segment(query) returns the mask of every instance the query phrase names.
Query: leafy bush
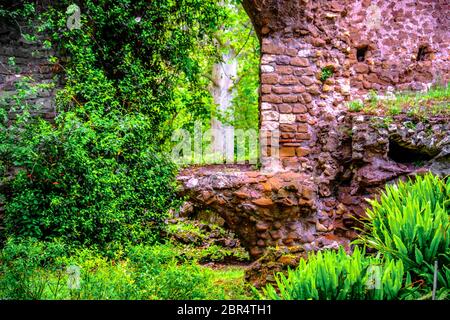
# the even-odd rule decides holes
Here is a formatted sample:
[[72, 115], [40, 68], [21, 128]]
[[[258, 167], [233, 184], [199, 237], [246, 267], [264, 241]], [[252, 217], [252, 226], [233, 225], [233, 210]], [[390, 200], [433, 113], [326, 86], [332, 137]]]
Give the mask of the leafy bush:
[[[105, 249], [143, 242], [152, 243], [157, 239], [160, 227], [169, 209], [176, 205], [174, 184], [175, 168], [163, 151], [162, 145], [172, 130], [171, 124], [181, 108], [192, 110], [175, 98], [178, 86], [184, 82], [186, 88], [194, 88], [199, 75], [199, 65], [191, 55], [201, 42], [208, 43], [208, 36], [216, 30], [223, 16], [218, 4], [198, 0], [168, 1], [111, 1], [106, 2], [84, 1], [81, 7], [81, 29], [67, 29], [67, 6], [73, 2], [65, 0], [38, 7], [42, 10], [28, 17], [28, 21], [41, 22], [35, 31], [36, 35], [42, 31], [47, 39], [45, 45], [56, 49], [64, 58], [50, 57], [49, 61], [57, 69], [64, 69], [64, 86], [58, 94], [57, 105], [59, 114], [54, 125], [29, 116], [33, 107], [27, 104], [27, 96], [32, 94], [32, 87], [18, 90], [16, 95], [0, 102], [0, 174], [4, 174], [13, 167], [21, 168], [10, 187], [10, 192], [6, 198], [6, 232], [8, 236], [31, 237], [46, 240], [62, 237], [67, 243], [100, 246]], [[19, 119], [11, 126], [5, 116], [13, 106], [19, 114]], [[4, 15], [15, 6], [0, 6], [0, 14]], [[24, 1], [24, 7], [34, 11], [33, 1]], [[8, 14], [9, 19], [19, 19], [20, 14]]]
[[365, 224], [365, 230], [360, 241], [369, 247], [377, 250], [386, 257], [393, 259], [399, 259], [403, 262], [405, 269], [411, 271], [414, 275], [426, 280], [428, 284], [432, 284], [434, 269], [434, 262], [438, 261], [440, 271], [437, 278], [442, 286], [448, 285], [444, 275], [445, 270], [441, 267], [450, 265], [450, 223], [449, 219], [450, 205], [450, 179], [446, 181], [427, 173], [424, 177], [417, 176], [414, 181], [400, 182], [396, 185], [388, 185], [379, 200], [370, 200], [372, 208], [367, 210], [367, 220]]
[[272, 299], [297, 300], [363, 300], [368, 299], [381, 300], [385, 299], [389, 300], [397, 298], [403, 285], [404, 271], [402, 262], [391, 260], [385, 261], [378, 258], [365, 256], [357, 246], [352, 255], [347, 255], [342, 246], [338, 252], [330, 251], [325, 251], [309, 255], [307, 260], [301, 259], [299, 266], [294, 270], [288, 270], [287, 277], [280, 272], [276, 277], [277, 291], [272, 285], [268, 285], [263, 291], [266, 298]]
[[121, 244], [156, 241], [158, 234], [158, 230], [175, 200], [175, 181], [176, 168], [160, 153], [156, 152], [152, 144], [152, 128], [144, 115], [111, 115], [105, 118], [92, 114], [89, 122], [84, 122], [68, 111], [56, 119], [56, 126], [44, 121], [32, 120], [27, 123], [28, 127], [19, 140], [22, 147], [20, 154], [16, 154], [15, 164], [22, 167], [12, 185], [12, 198], [7, 202], [5, 219], [8, 235], [31, 237], [42, 239], [62, 238], [73, 244], [96, 245], [106, 247], [114, 243]]

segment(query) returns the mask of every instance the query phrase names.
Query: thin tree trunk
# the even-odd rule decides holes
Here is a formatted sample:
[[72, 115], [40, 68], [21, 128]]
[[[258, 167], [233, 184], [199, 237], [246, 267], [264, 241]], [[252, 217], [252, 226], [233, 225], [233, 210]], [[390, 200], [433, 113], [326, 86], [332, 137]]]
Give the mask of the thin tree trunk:
[[[219, 113], [225, 115], [225, 114], [233, 116], [229, 112], [231, 111], [234, 92], [234, 81], [237, 77], [237, 60], [234, 52], [231, 48], [228, 53], [224, 53], [222, 56], [223, 61], [219, 63], [214, 64], [212, 73], [213, 83], [210, 90]], [[234, 161], [234, 127], [231, 125], [224, 124], [217, 118], [211, 118], [212, 140], [212, 151], [217, 155], [216, 159], [220, 162], [225, 161], [229, 163]], [[232, 121], [232, 117], [228, 120]]]

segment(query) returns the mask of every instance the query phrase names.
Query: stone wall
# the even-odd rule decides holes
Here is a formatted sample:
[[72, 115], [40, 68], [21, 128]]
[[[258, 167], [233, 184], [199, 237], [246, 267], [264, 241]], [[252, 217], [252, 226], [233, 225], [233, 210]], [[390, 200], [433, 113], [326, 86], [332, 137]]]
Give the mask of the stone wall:
[[[15, 22], [4, 21], [0, 21], [0, 99], [11, 97], [16, 93], [16, 84], [27, 76], [31, 78], [30, 85], [48, 84], [54, 82], [54, 72], [57, 71], [47, 59], [55, 53], [50, 49], [43, 48], [43, 38], [38, 38], [33, 41], [27, 41], [20, 33], [34, 35], [32, 28]], [[54, 99], [56, 88], [51, 89], [40, 89], [34, 94], [28, 96], [26, 100], [29, 104], [35, 106], [31, 113], [38, 114], [48, 120], [52, 120], [56, 114]], [[14, 173], [10, 172], [7, 176], [0, 178], [0, 221], [2, 221], [4, 212], [2, 195], [7, 195], [7, 191], [2, 180], [10, 177]], [[17, 106], [10, 109], [9, 118], [12, 122], [20, 110]], [[7, 100], [2, 103], [10, 104]], [[0, 234], [2, 228], [0, 222]], [[10, 61], [15, 61], [13, 65]]]
[[258, 257], [270, 246], [300, 247], [306, 251], [339, 244], [347, 245], [356, 236], [354, 219], [363, 216], [366, 197], [373, 197], [387, 183], [430, 170], [442, 176], [450, 172], [449, 118], [430, 119], [426, 122], [400, 117], [394, 119], [351, 114], [347, 110], [347, 102], [366, 97], [372, 89], [380, 96], [404, 90], [425, 90], [434, 84], [445, 85], [450, 79], [449, 49], [450, 45], [450, 21], [447, 17], [450, 5], [447, 0], [401, 0], [397, 1], [375, 0], [244, 0], [243, 4], [250, 16], [261, 41], [260, 100], [261, 142], [261, 171], [241, 171], [230, 173], [223, 169], [206, 168], [185, 171], [179, 176], [183, 186], [183, 194], [189, 195], [191, 211], [211, 210], [219, 213], [238, 234], [254, 258]]
[[[33, 32], [32, 27], [20, 26], [16, 22], [0, 21], [0, 97], [4, 98], [15, 94], [15, 84], [26, 77], [31, 77], [31, 83], [35, 85], [52, 83], [54, 79], [54, 72], [57, 71], [55, 66], [49, 62], [49, 57], [55, 54], [53, 50], [44, 47], [42, 37], [32, 41], [27, 41], [21, 34], [29, 34], [35, 36], [37, 32]], [[55, 109], [54, 98], [55, 90], [40, 90], [34, 95], [30, 97], [27, 101], [31, 104], [36, 106], [36, 112], [49, 121], [55, 117]], [[14, 118], [16, 112], [11, 112], [10, 119]], [[14, 59], [15, 65], [9, 63], [10, 59]]]
[[[450, 44], [450, 22], [447, 17], [450, 7], [448, 0], [401, 0], [397, 1], [375, 0], [318, 0], [314, 1], [266, 0], [246, 0], [244, 5], [253, 21], [262, 43], [261, 72], [261, 127], [264, 141], [268, 131], [280, 130], [280, 147], [279, 151], [281, 168], [321, 175], [317, 160], [332, 161], [325, 146], [320, 143], [320, 127], [336, 125], [336, 121], [346, 107], [344, 102], [365, 96], [372, 89], [383, 95], [387, 91], [424, 90], [434, 83], [446, 84], [450, 78], [449, 50]], [[273, 167], [269, 152], [262, 150], [262, 168], [269, 170]], [[321, 78], [324, 68], [333, 75], [327, 79]]]
[[[350, 114], [335, 126], [323, 128], [324, 132], [319, 132], [319, 136], [330, 137], [321, 143], [330, 150], [335, 166], [335, 170], [316, 177], [306, 173], [290, 171], [280, 172], [267, 172], [245, 167], [206, 166], [186, 169], [180, 173], [178, 178], [182, 186], [180, 193], [190, 199], [180, 213], [187, 216], [194, 216], [201, 212], [207, 212], [201, 215], [207, 217], [208, 213], [219, 214], [225, 221], [228, 227], [238, 234], [244, 247], [248, 249], [252, 258], [258, 258], [270, 247], [286, 248], [300, 253], [328, 248], [336, 248], [339, 244], [349, 249], [349, 244], [357, 235], [354, 228], [357, 224], [357, 219], [363, 218], [366, 205], [365, 199], [375, 197], [385, 184], [430, 171], [442, 176], [450, 175], [450, 122], [445, 118], [430, 118], [425, 121], [405, 117], [387, 118], [355, 114]], [[322, 163], [319, 158], [318, 167]]]

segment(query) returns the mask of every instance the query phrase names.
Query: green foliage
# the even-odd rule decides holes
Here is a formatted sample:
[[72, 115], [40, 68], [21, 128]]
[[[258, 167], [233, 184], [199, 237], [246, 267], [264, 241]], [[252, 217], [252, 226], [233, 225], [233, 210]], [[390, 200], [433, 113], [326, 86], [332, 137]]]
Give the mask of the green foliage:
[[249, 256], [247, 251], [243, 247], [239, 246], [239, 240], [235, 239], [232, 233], [218, 226], [211, 223], [196, 223], [189, 221], [179, 221], [175, 224], [169, 224], [166, 230], [167, 236], [174, 245], [173, 250], [178, 251], [178, 257], [189, 260], [197, 260], [201, 263], [214, 262], [243, 262], [249, 260]]
[[405, 92], [396, 94], [393, 100], [383, 102], [382, 109], [388, 109], [395, 108], [401, 110], [401, 112], [406, 114], [411, 117], [415, 117], [421, 119], [425, 119], [431, 116], [448, 116], [450, 113], [450, 105], [449, 101], [450, 97], [450, 83], [445, 86], [435, 86], [425, 92]]
[[287, 277], [281, 273], [276, 276], [277, 290], [270, 284], [263, 291], [265, 297], [270, 299], [299, 300], [364, 300], [368, 299], [375, 300], [389, 300], [397, 298], [403, 285], [404, 271], [402, 262], [391, 260], [384, 261], [378, 258], [366, 256], [358, 247], [349, 256], [341, 246], [338, 252], [330, 251], [325, 251], [309, 255], [307, 260], [301, 259], [299, 266], [294, 270], [289, 270]]
[[415, 181], [400, 182], [396, 185], [388, 185], [379, 200], [369, 200], [372, 208], [367, 210], [367, 220], [365, 224], [365, 231], [360, 241], [366, 245], [377, 250], [386, 257], [393, 259], [398, 259], [402, 261], [406, 270], [411, 271], [415, 276], [423, 279], [431, 286], [434, 270], [434, 262], [438, 260], [439, 268], [438, 280], [441, 286], [448, 287], [448, 281], [445, 277], [450, 261], [450, 223], [449, 219], [450, 205], [450, 180], [442, 180], [432, 174], [428, 174], [423, 177], [417, 176]]
[[29, 299], [42, 299], [46, 290], [48, 290], [48, 284], [51, 272], [58, 272], [60, 266], [56, 262], [57, 258], [65, 253], [66, 249], [65, 246], [58, 242], [53, 242], [43, 243], [28, 239], [24, 241], [9, 240], [0, 252], [0, 299], [16, 299], [20, 300]]
[[[176, 97], [180, 104], [189, 103], [193, 108], [189, 110], [181, 110], [173, 121], [174, 127], [186, 129], [192, 134], [194, 130], [194, 124], [199, 122], [203, 133], [211, 129], [211, 119], [215, 118], [227, 125], [231, 125], [237, 130], [251, 130], [257, 138], [259, 128], [258, 91], [259, 85], [260, 43], [249, 17], [239, 2], [234, 0], [221, 1], [221, 9], [225, 17], [214, 35], [215, 45], [199, 42], [196, 51], [192, 56], [198, 63], [201, 76], [197, 81], [195, 90], [187, 88], [185, 84], [180, 85], [176, 93]], [[226, 111], [222, 111], [215, 105], [210, 92], [214, 85], [212, 74], [214, 64], [224, 63], [224, 55], [230, 56], [228, 63], [237, 62], [237, 76], [231, 78], [232, 84], [232, 94], [231, 105]], [[192, 160], [196, 163], [223, 163], [222, 157], [211, 152]], [[235, 158], [235, 161], [243, 162], [251, 160], [255, 161], [258, 157], [258, 147], [252, 148], [246, 147], [245, 154]], [[210, 141], [207, 136], [203, 141], [203, 148], [208, 148]], [[241, 138], [237, 133], [234, 140], [238, 142]], [[237, 142], [234, 148], [237, 155]]]
[[27, 129], [21, 137], [21, 154], [15, 157], [15, 164], [22, 167], [11, 185], [14, 197], [7, 203], [5, 220], [8, 234], [18, 236], [29, 236], [47, 240], [56, 237], [75, 243], [107, 246], [113, 243], [120, 244], [155, 241], [158, 229], [165, 217], [168, 210], [174, 204], [175, 192], [174, 180], [175, 168], [163, 155], [156, 153], [152, 145], [152, 130], [149, 119], [143, 114], [110, 116], [106, 118], [91, 115], [89, 122], [83, 122], [70, 111], [57, 118], [55, 127], [45, 121], [27, 122]]
[[175, 101], [177, 86], [187, 87], [194, 92], [200, 69], [198, 61], [193, 56], [200, 42], [207, 43], [209, 36], [216, 31], [223, 18], [223, 12], [216, 3], [197, 0], [169, 1], [128, 1], [114, 0], [107, 3], [88, 0], [81, 7], [81, 28], [72, 30], [66, 28], [67, 15], [65, 10], [70, 1], [63, 1], [55, 7], [47, 9], [42, 18], [43, 24], [53, 35], [53, 41], [71, 58], [65, 66], [67, 77], [67, 84], [61, 96], [64, 107], [72, 109], [81, 116], [87, 113], [107, 114], [111, 110], [120, 110], [127, 113], [142, 113], [148, 116], [155, 138], [163, 141], [172, 131], [171, 123], [180, 110], [191, 106], [185, 104], [177, 105], [181, 100]]
[[[247, 290], [243, 280], [243, 271], [235, 269], [215, 271], [199, 266], [193, 261], [178, 261], [176, 252], [171, 245], [141, 246], [135, 246], [129, 247], [126, 254], [122, 256], [120, 260], [110, 260], [97, 252], [87, 249], [79, 248], [68, 254], [69, 250], [57, 242], [37, 242], [33, 239], [19, 242], [9, 241], [0, 254], [0, 299], [64, 299], [85, 300], [89, 299], [101, 300], [120, 299], [124, 300], [133, 299], [202, 299], [245, 298]], [[68, 287], [69, 276], [68, 268], [79, 267], [79, 286]]]
[[[172, 122], [180, 110], [190, 111], [191, 105], [177, 101], [177, 89], [180, 84], [189, 89], [195, 88], [199, 77], [199, 64], [192, 56], [200, 41], [207, 43], [222, 21], [223, 14], [218, 4], [196, 0], [169, 1], [84, 1], [81, 7], [81, 28], [70, 30], [66, 27], [67, 17], [66, 8], [72, 1], [61, 1], [45, 7], [43, 12], [32, 17], [41, 22], [34, 32], [46, 34], [45, 47], [54, 46], [67, 60], [50, 59], [64, 70], [64, 88], [59, 91], [57, 102], [59, 114], [54, 124], [30, 116], [36, 107], [28, 104], [27, 99], [36, 93], [37, 87], [19, 82], [15, 95], [0, 102], [0, 124], [1, 128], [0, 165], [2, 176], [13, 167], [19, 167], [20, 171], [11, 183], [6, 205], [6, 232], [8, 236], [31, 237], [48, 240], [58, 237], [71, 244], [93, 245], [110, 251], [129, 244], [155, 242], [168, 210], [177, 204], [174, 181], [176, 169], [163, 152], [163, 143], [173, 130]], [[18, 112], [18, 119], [10, 126], [6, 116], [10, 110]], [[25, 18], [12, 13], [10, 19]], [[25, 1], [24, 8], [32, 1]]]
[[364, 107], [364, 105], [362, 101], [360, 100], [353, 100], [348, 103], [348, 107], [349, 111], [354, 112], [360, 112]]
[[328, 78], [332, 77], [334, 73], [334, 69], [331, 67], [327, 67], [329, 66], [322, 68], [320, 74], [320, 81], [325, 82]]
[[349, 103], [349, 111], [356, 112], [362, 111], [368, 114], [375, 114], [395, 116], [401, 114], [405, 114], [410, 117], [421, 119], [426, 119], [432, 116], [448, 116], [450, 113], [450, 106], [449, 102], [450, 94], [450, 83], [445, 86], [435, 86], [424, 92], [399, 92], [394, 95], [383, 97], [379, 97], [376, 91], [372, 90], [368, 93], [366, 100], [362, 103], [354, 101]]
[[397, 106], [395, 105], [393, 105], [389, 107], [388, 114], [393, 116], [398, 115], [401, 113], [401, 109]]
[[12, 0], [3, 0], [0, 6], [0, 18], [10, 22], [19, 19], [27, 18], [32, 16], [35, 12], [35, 4], [31, 2], [20, 1]]

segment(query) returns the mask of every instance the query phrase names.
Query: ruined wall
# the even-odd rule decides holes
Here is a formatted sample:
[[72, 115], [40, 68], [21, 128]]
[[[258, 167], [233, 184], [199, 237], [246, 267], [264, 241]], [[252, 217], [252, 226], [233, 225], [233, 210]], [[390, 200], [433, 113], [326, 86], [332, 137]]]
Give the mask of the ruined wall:
[[[422, 90], [434, 83], [446, 84], [450, 78], [449, 50], [450, 42], [450, 22], [447, 17], [450, 7], [449, 0], [402, 0], [398, 1], [372, 0], [320, 0], [316, 1], [264, 0], [248, 0], [243, 3], [253, 20], [262, 42], [261, 73], [261, 127], [263, 135], [265, 130], [280, 130], [280, 155], [282, 168], [313, 173], [319, 176], [327, 171], [332, 177], [337, 165], [329, 154], [329, 147], [320, 143], [320, 127], [337, 125], [336, 121], [345, 109], [345, 102], [365, 95], [370, 90], [375, 90], [382, 94], [388, 91], [411, 90]], [[262, 162], [266, 170], [274, 164], [267, 158], [271, 155], [262, 150]], [[320, 80], [321, 72], [325, 67], [334, 74], [324, 81]]]
[[[48, 61], [49, 57], [55, 54], [53, 50], [45, 48], [43, 44], [43, 36], [32, 41], [28, 41], [21, 35], [24, 34], [36, 35], [28, 26], [19, 26], [16, 22], [0, 21], [0, 97], [4, 98], [15, 94], [16, 86], [18, 82], [26, 77], [30, 77], [33, 81], [29, 82], [34, 85], [51, 83], [54, 78], [55, 66]], [[39, 114], [45, 119], [50, 120], [55, 117], [54, 90], [42, 89], [26, 99], [29, 103], [36, 106], [35, 112]], [[19, 110], [10, 111], [10, 118], [14, 119], [16, 111], [21, 111]], [[14, 65], [11, 65], [10, 61], [14, 61]]]
[[[425, 90], [433, 84], [445, 85], [450, 79], [450, 21], [447, 17], [450, 7], [448, 0], [403, 0], [397, 1], [375, 0], [299, 0], [244, 0], [243, 4], [254, 24], [262, 43], [260, 105], [262, 170], [229, 173], [222, 169], [185, 170], [180, 176], [183, 194], [189, 196], [189, 211], [211, 210], [220, 214], [232, 229], [236, 231], [253, 258], [260, 257], [268, 247], [280, 247], [293, 248], [300, 252], [347, 244], [357, 235], [354, 229], [356, 220], [364, 214], [366, 203], [364, 198], [373, 197], [388, 183], [429, 171], [442, 175], [450, 174], [450, 127], [449, 118], [409, 119], [405, 115], [387, 119], [381, 117], [352, 114], [347, 111], [346, 102], [365, 97], [372, 89], [380, 95], [406, 90]], [[324, 69], [328, 70], [328, 78], [323, 77]], [[279, 146], [273, 138], [279, 136]]]
[[[13, 108], [9, 107], [11, 103], [8, 99], [16, 94], [16, 85], [22, 80], [27, 77], [31, 77], [30, 85], [48, 84], [52, 82], [54, 78], [54, 68], [47, 59], [55, 53], [50, 49], [44, 48], [43, 43], [44, 38], [38, 38], [32, 41], [28, 41], [22, 36], [21, 32], [25, 34], [35, 34], [28, 26], [21, 26], [16, 22], [0, 21], [0, 98], [1, 108], [5, 107], [9, 109], [9, 120], [13, 121], [18, 113], [22, 111], [17, 105]], [[34, 106], [32, 113], [37, 114], [45, 119], [50, 120], [54, 118], [56, 114], [54, 100], [55, 88], [49, 88], [47, 89], [39, 89], [34, 93], [28, 96], [26, 100], [29, 104]], [[4, 212], [2, 195], [8, 195], [3, 179], [9, 179], [14, 173], [10, 172], [4, 177], [0, 177], [0, 221], [2, 221]], [[0, 234], [3, 227], [0, 222]]]
[[237, 233], [244, 247], [248, 249], [252, 258], [259, 258], [268, 247], [285, 247], [298, 252], [316, 251], [325, 248], [335, 248], [339, 245], [346, 247], [357, 235], [354, 228], [358, 224], [355, 218], [362, 219], [367, 202], [365, 198], [372, 198], [388, 183], [430, 171], [443, 176], [450, 175], [450, 120], [441, 118], [418, 120], [400, 116], [392, 119], [388, 122], [382, 117], [355, 114], [349, 115], [340, 125], [341, 130], [336, 132], [337, 150], [333, 155], [340, 160], [336, 179], [329, 183], [330, 194], [325, 196], [313, 175], [293, 171], [279, 172], [267, 172], [239, 166], [232, 167], [210, 166], [185, 169], [180, 174], [178, 178], [181, 183], [181, 193], [188, 197], [189, 201], [182, 210], [182, 214], [189, 216], [204, 211], [203, 217], [213, 214], [219, 214], [225, 221], [228, 227]]

